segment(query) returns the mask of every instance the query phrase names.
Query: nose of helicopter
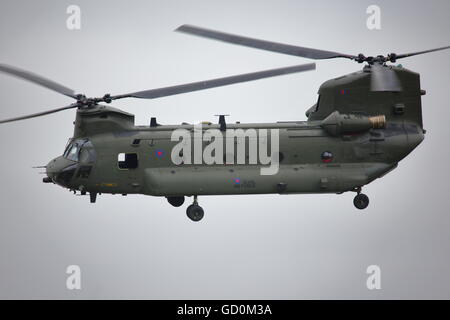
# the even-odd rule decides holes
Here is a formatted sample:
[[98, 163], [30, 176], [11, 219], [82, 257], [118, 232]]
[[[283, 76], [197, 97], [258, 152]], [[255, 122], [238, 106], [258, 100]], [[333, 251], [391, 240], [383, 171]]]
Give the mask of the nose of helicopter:
[[60, 156], [50, 161], [46, 166], [46, 170], [47, 178], [44, 178], [43, 182], [54, 182], [64, 187], [68, 187], [71, 180], [75, 172], [77, 166], [76, 162], [72, 161]]

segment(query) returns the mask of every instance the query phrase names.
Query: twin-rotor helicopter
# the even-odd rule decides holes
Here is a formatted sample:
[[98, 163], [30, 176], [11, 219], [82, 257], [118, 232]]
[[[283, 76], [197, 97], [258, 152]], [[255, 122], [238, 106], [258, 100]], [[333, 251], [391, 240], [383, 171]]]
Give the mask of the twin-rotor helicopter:
[[[195, 145], [198, 126], [185, 123], [178, 125], [161, 125], [152, 117], [149, 126], [135, 126], [133, 115], [107, 105], [116, 100], [128, 98], [152, 99], [315, 69], [314, 63], [257, 72], [162, 88], [117, 95], [106, 94], [101, 97], [90, 98], [67, 87], [33, 73], [0, 63], [0, 71], [45, 87], [75, 100], [66, 106], [38, 113], [0, 121], [4, 123], [38, 117], [69, 109], [77, 109], [73, 135], [62, 155], [50, 161], [45, 167], [47, 176], [42, 182], [56, 184], [83, 195], [89, 194], [91, 203], [95, 203], [98, 194], [141, 194], [166, 197], [169, 203], [176, 207], [182, 206], [186, 197], [193, 197], [193, 203], [186, 208], [187, 216], [194, 221], [201, 221], [205, 211], [199, 206], [197, 197], [202, 195], [341, 193], [352, 191], [356, 193], [353, 203], [357, 209], [365, 209], [369, 203], [369, 198], [361, 192], [363, 186], [388, 173], [423, 141], [425, 132], [423, 127], [421, 97], [426, 92], [421, 88], [419, 74], [399, 66], [388, 64], [407, 57], [446, 49], [450, 46], [404, 54], [391, 54], [378, 56], [352, 55], [273, 42], [235, 35], [189, 25], [182, 25], [176, 31], [229, 43], [316, 60], [342, 58], [365, 64], [362, 70], [327, 81], [320, 86], [316, 103], [306, 111], [307, 120], [269, 123], [227, 123], [222, 114], [217, 124], [205, 123], [199, 128], [202, 133], [210, 130], [223, 133], [239, 130], [253, 133], [231, 142], [235, 149], [214, 163], [193, 161], [194, 155], [181, 150], [178, 155], [181, 161], [174, 161], [171, 155], [178, 142], [173, 140], [173, 131], [182, 130], [189, 135], [188, 143]], [[278, 168], [275, 174], [260, 174], [264, 164], [245, 161], [252, 158], [252, 139], [265, 140], [261, 133], [276, 129], [279, 147], [276, 154]], [[201, 140], [201, 149], [205, 150], [213, 141]], [[234, 150], [243, 151], [241, 161], [236, 161]]]

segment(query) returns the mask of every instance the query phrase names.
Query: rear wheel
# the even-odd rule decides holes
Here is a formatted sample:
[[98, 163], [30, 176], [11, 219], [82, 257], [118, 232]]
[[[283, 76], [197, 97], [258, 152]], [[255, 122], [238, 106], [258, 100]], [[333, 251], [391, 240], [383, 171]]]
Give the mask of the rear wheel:
[[354, 205], [356, 208], [361, 210], [367, 208], [367, 207], [369, 204], [369, 199], [367, 195], [361, 193], [357, 195], [356, 195], [353, 201]]

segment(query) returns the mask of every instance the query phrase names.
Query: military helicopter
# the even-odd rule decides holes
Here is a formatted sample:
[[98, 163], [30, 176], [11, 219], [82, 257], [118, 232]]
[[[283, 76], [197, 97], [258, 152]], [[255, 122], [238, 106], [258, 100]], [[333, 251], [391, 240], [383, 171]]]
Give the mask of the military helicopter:
[[[353, 202], [357, 209], [366, 209], [370, 199], [361, 192], [363, 186], [388, 173], [423, 141], [425, 132], [422, 121], [421, 97], [426, 92], [420, 88], [420, 75], [400, 66], [386, 64], [407, 57], [450, 48], [450, 46], [412, 53], [373, 56], [352, 55], [260, 40], [183, 24], [176, 31], [235, 44], [317, 60], [337, 58], [344, 58], [365, 64], [362, 70], [327, 81], [319, 87], [317, 103], [306, 111], [307, 120], [269, 123], [227, 123], [224, 115], [219, 115], [218, 123], [205, 122], [200, 124], [161, 125], [152, 117], [149, 126], [135, 126], [133, 114], [105, 105], [123, 98], [152, 99], [265, 78], [316, 69], [314, 63], [270, 70], [162, 88], [117, 95], [106, 94], [102, 97], [89, 98], [53, 81], [24, 70], [1, 64], [0, 71], [32, 82], [72, 98], [77, 101], [67, 106], [38, 113], [0, 121], [4, 123], [38, 117], [69, 109], [77, 109], [73, 136], [69, 141], [62, 155], [50, 161], [45, 167], [47, 176], [42, 182], [57, 184], [83, 196], [89, 194], [91, 203], [95, 203], [98, 194], [141, 194], [166, 197], [171, 206], [182, 207], [186, 196], [193, 197], [193, 203], [187, 207], [186, 214], [193, 221], [200, 221], [204, 216], [204, 210], [198, 205], [198, 196], [207, 195], [256, 194], [292, 194], [357, 192]], [[260, 152], [262, 143], [251, 149], [253, 139], [263, 141], [273, 149], [277, 141], [280, 147], [269, 156], [278, 166], [273, 174], [260, 174], [268, 165], [249, 161], [256, 149]], [[194, 150], [205, 151], [217, 139], [219, 132], [225, 135], [211, 154], [217, 161], [210, 163], [187, 151], [194, 144]], [[189, 134], [182, 148], [178, 150], [179, 140], [172, 137], [177, 129]], [[243, 140], [227, 134], [234, 130], [244, 132]], [[268, 139], [267, 130], [277, 133], [278, 140]], [[226, 145], [231, 147], [223, 157], [217, 151]], [[208, 131], [213, 132], [208, 138], [203, 135]], [[243, 152], [240, 156], [234, 152], [239, 149]]]

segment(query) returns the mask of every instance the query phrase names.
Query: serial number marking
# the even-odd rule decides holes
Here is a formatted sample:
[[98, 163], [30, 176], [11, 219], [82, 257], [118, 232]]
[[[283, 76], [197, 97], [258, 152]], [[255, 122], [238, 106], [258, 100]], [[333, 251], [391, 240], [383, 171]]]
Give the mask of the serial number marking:
[[256, 182], [253, 180], [242, 180], [238, 182], [240, 183], [235, 183], [235, 188], [255, 188], [256, 186]]

